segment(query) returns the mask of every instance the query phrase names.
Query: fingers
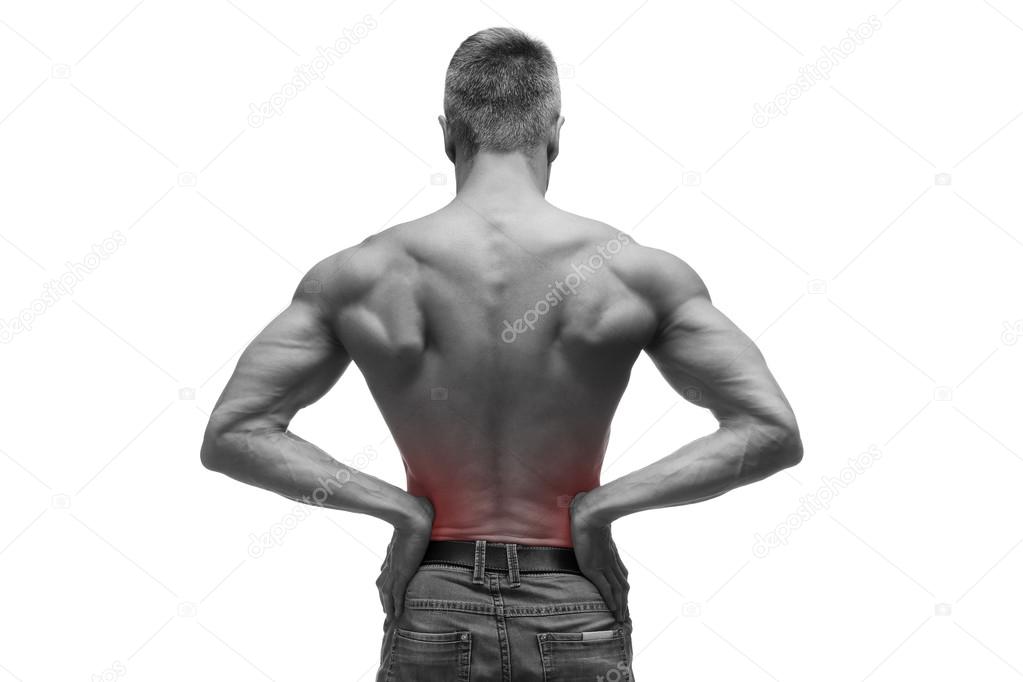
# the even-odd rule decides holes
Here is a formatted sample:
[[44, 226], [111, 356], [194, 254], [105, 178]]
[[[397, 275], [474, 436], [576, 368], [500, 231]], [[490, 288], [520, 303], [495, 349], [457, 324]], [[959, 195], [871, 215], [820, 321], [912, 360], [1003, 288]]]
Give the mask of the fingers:
[[627, 568], [621, 558], [617, 549], [617, 547], [612, 538], [611, 540], [611, 547], [613, 551], [614, 556], [624, 576], [627, 578], [629, 573]]
[[618, 599], [619, 597], [609, 580], [604, 573], [600, 572], [588, 577], [598, 590], [611, 612], [617, 615], [619, 611]]
[[402, 591], [393, 593], [392, 600], [394, 607], [395, 618], [396, 620], [400, 618], [404, 610], [404, 590], [400, 590]]
[[393, 580], [390, 585], [390, 592], [391, 598], [395, 611], [395, 617], [399, 618], [404, 611], [405, 603], [405, 594], [412, 578], [414, 574], [414, 570], [412, 573], [398, 573], [393, 575]]
[[389, 589], [380, 589], [380, 596], [385, 615], [389, 619], [396, 618], [394, 610], [394, 603], [393, 598]]
[[612, 570], [617, 578], [621, 583], [626, 593], [627, 593], [629, 588], [627, 579], [628, 575], [628, 571], [620, 557], [616, 548], [612, 541], [612, 548], [614, 556], [614, 561], [612, 564]]
[[618, 620], [624, 621], [626, 617], [628, 585], [624, 577], [620, 574], [616, 574], [611, 582], [612, 591], [615, 595], [616, 603], [615, 614]]
[[385, 556], [380, 568], [381, 572], [385, 570], [391, 562], [394, 549], [397, 537], [397, 532], [395, 532], [391, 538], [385, 552]]
[[626, 576], [619, 565], [615, 564], [612, 568], [612, 572], [614, 575], [615, 581], [623, 592], [623, 596], [627, 596], [629, 589], [629, 585]]
[[622, 596], [621, 611], [618, 619], [625, 621], [629, 618], [628, 599], [628, 594], [630, 587], [628, 581], [628, 570], [621, 558], [613, 539], [611, 539], [610, 544], [615, 560], [614, 565], [614, 569], [617, 579], [620, 583], [622, 588]]
[[393, 581], [394, 577], [392, 572], [388, 570], [384, 570], [379, 576], [376, 581], [380, 600], [386, 616], [388, 620], [396, 618], [394, 598], [393, 597]]
[[395, 612], [395, 617], [399, 618], [404, 608], [404, 594], [408, 581], [408, 577], [404, 576], [395, 576], [395, 580], [391, 586], [391, 597]]
[[623, 578], [615, 572], [615, 569], [605, 571], [605, 579], [608, 583], [609, 589], [613, 597], [613, 602], [609, 602], [609, 606], [617, 619], [621, 620], [626, 600], [626, 588]]

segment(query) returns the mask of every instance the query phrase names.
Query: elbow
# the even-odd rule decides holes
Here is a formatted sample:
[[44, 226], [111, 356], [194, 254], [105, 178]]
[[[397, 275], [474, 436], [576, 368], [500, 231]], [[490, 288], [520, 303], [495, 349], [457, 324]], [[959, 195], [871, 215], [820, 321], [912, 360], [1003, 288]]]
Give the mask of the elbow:
[[803, 445], [799, 431], [797, 429], [788, 434], [779, 450], [778, 456], [781, 469], [787, 468], [798, 465], [803, 460]]
[[764, 461], [771, 474], [798, 465], [803, 459], [803, 445], [799, 429], [793, 417], [780, 424], [773, 425], [767, 428], [766, 444]]
[[208, 470], [228, 474], [235, 469], [238, 459], [235, 444], [236, 440], [230, 426], [224, 423], [224, 420], [214, 413], [205, 432], [203, 441], [200, 451], [201, 464]]
[[200, 450], [200, 459], [201, 463], [206, 469], [218, 472], [222, 472], [227, 468], [226, 463], [229, 458], [226, 454], [222, 436], [218, 434], [211, 434], [208, 430]]
[[272, 445], [274, 436], [279, 430], [267, 425], [264, 421], [250, 419], [240, 420], [230, 415], [220, 415], [215, 410], [206, 429], [200, 452], [200, 461], [205, 468], [246, 482], [260, 471], [268, 467], [265, 448], [268, 443]]
[[803, 456], [803, 446], [799, 430], [793, 418], [764, 420], [759, 419], [747, 421], [743, 425], [743, 429], [745, 445], [740, 470], [755, 479], [765, 478], [800, 463]]

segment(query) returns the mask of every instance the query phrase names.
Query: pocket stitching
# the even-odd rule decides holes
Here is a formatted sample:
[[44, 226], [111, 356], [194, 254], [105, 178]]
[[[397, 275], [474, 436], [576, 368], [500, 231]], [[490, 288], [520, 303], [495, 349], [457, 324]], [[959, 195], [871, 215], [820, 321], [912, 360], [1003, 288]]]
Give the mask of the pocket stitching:
[[565, 635], [576, 636], [581, 635], [585, 632], [606, 632], [602, 630], [583, 630], [575, 632], [545, 632], [537, 633], [536, 637], [540, 647], [540, 662], [543, 667], [543, 682], [552, 682], [550, 675], [558, 671], [552, 671], [551, 649], [555, 644], [564, 645], [581, 645], [567, 647], [574, 649], [617, 641], [619, 661], [615, 664], [616, 668], [619, 663], [625, 663], [625, 670], [620, 682], [629, 682], [632, 678], [632, 672], [625, 645], [625, 630], [619, 627], [614, 629], [615, 635], [601, 639], [562, 639]]
[[545, 682], [551, 682], [550, 676], [552, 663], [551, 656], [551, 650], [554, 645], [587, 645], [594, 646], [599, 644], [617, 641], [617, 646], [619, 662], [624, 662], [626, 666], [621, 682], [628, 682], [632, 680], [631, 667], [627, 655], [625, 633], [622, 628], [614, 628], [615, 633], [612, 637], [585, 640], [581, 638], [577, 639], [562, 639], [556, 637], [568, 635], [575, 636], [589, 631], [565, 632], [552, 632], [538, 633], [537, 635], [541, 656], [541, 660]]
[[[432, 633], [416, 631], [395, 627], [395, 634], [409, 640], [419, 642], [445, 644], [466, 642], [471, 640], [471, 632], [467, 630], [447, 632], [443, 633]], [[462, 635], [466, 635], [465, 639]]]
[[[446, 633], [426, 633], [395, 627], [393, 639], [388, 656], [388, 666], [385, 678], [386, 682], [395, 682], [394, 673], [394, 665], [399, 637], [408, 641], [429, 644], [456, 644], [458, 679], [462, 682], [468, 682], [471, 668], [472, 635], [471, 631], [465, 630]], [[419, 639], [415, 635], [439, 635], [449, 637], [449, 639]]]

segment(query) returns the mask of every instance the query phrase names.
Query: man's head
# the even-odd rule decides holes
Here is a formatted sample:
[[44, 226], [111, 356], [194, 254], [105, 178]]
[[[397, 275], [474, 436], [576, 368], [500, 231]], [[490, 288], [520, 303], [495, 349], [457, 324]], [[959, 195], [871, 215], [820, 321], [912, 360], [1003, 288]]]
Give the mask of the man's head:
[[559, 79], [553, 56], [545, 44], [516, 29], [506, 28], [490, 28], [470, 36], [457, 49], [448, 67], [445, 83], [443, 128], [448, 157], [454, 162], [456, 153], [471, 156], [481, 151], [498, 152], [531, 152], [541, 146], [547, 146], [550, 162], [556, 156], [561, 104]]

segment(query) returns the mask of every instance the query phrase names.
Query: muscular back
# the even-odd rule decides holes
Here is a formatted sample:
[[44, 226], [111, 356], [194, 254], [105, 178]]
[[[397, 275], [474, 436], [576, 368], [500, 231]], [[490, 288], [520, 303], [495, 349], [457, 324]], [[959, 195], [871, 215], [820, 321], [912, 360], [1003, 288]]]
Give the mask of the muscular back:
[[[201, 451], [205, 466], [290, 498], [373, 515], [398, 527], [420, 518], [423, 498], [433, 503], [432, 536], [436, 539], [485, 539], [534, 545], [572, 546], [569, 503], [577, 492], [602, 493], [612, 518], [636, 511], [704, 499], [763, 477], [798, 460], [802, 451], [792, 410], [755, 343], [713, 305], [702, 281], [682, 260], [664, 252], [643, 247], [608, 226], [560, 211], [541, 200], [503, 197], [488, 193], [487, 205], [470, 205], [462, 195], [435, 214], [391, 229], [320, 262], [302, 280], [290, 304], [247, 346], [211, 415]], [[672, 387], [682, 396], [712, 411], [720, 428], [655, 464], [611, 482], [598, 481], [611, 421], [639, 352], [646, 352]], [[296, 412], [325, 395], [353, 360], [360, 368], [402, 454], [407, 474], [407, 492], [343, 465], [287, 429]]]
[[410, 494], [429, 497], [435, 508], [433, 539], [477, 538], [527, 544], [571, 546], [568, 504], [574, 494], [597, 487], [613, 413], [626, 387], [633, 362], [655, 332], [657, 318], [650, 304], [632, 287], [645, 250], [608, 226], [565, 213], [544, 202], [530, 208], [482, 212], [458, 200], [431, 216], [390, 229], [322, 262], [310, 275], [315, 290], [321, 278], [332, 330], [364, 376], [404, 459]]

